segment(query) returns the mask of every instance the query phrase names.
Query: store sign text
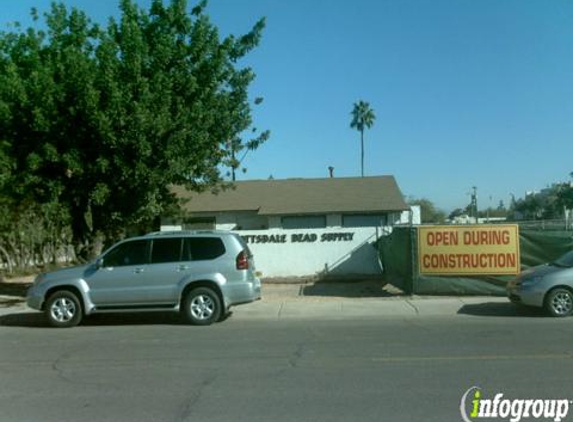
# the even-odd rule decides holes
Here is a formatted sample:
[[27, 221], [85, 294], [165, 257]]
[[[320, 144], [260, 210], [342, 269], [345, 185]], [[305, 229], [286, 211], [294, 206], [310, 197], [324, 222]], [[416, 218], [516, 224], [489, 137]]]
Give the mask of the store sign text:
[[285, 234], [274, 234], [270, 235], [266, 234], [258, 235], [242, 235], [241, 237], [249, 244], [260, 244], [275, 243], [279, 244], [283, 243], [304, 243], [327, 242], [345, 242], [352, 241], [354, 236], [354, 232], [347, 232], [341, 233], [324, 233], [320, 234], [314, 233], [294, 233], [289, 235]]

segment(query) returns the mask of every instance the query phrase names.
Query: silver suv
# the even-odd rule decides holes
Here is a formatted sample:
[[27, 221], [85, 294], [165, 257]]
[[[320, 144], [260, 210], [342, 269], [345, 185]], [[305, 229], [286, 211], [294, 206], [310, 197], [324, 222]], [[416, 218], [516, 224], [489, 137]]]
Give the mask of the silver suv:
[[256, 276], [253, 257], [248, 247], [241, 237], [235, 233], [220, 231], [180, 231], [176, 232], [158, 232], [124, 240], [114, 245], [93, 262], [86, 265], [63, 269], [38, 275], [28, 292], [27, 301], [29, 307], [44, 311], [50, 324], [57, 327], [70, 327], [79, 324], [84, 315], [107, 312], [144, 311], [180, 311], [188, 322], [198, 325], [207, 325], [217, 321], [228, 313], [230, 306], [254, 301], [261, 298], [261, 282]]

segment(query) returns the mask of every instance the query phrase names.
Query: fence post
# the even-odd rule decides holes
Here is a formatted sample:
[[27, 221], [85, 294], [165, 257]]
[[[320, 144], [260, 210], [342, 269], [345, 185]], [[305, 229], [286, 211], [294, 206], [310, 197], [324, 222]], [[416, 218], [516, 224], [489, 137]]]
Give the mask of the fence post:
[[410, 233], [410, 250], [409, 275], [408, 280], [406, 286], [407, 290], [405, 293], [409, 295], [412, 295], [416, 293], [417, 289], [416, 282], [417, 284], [417, 237], [418, 233], [417, 228], [411, 227], [409, 231]]

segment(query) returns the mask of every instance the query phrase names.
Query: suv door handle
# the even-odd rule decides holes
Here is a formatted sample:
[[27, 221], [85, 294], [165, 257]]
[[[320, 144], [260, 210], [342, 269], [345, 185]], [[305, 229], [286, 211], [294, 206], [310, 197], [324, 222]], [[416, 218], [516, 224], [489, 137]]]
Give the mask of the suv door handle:
[[143, 273], [144, 272], [144, 268], [135, 268], [134, 271], [134, 273], [139, 274], [139, 273]]
[[180, 265], [177, 267], [177, 271], [185, 271], [189, 269], [189, 266], [185, 265]]

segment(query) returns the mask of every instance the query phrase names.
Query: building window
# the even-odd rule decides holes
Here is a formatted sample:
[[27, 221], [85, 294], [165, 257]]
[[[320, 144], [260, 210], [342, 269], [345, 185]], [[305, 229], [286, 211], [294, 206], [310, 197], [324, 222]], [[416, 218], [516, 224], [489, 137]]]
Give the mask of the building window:
[[283, 229], [299, 229], [322, 228], [326, 228], [326, 215], [320, 215], [312, 216], [294, 216], [282, 217], [281, 224]]
[[383, 214], [378, 214], [374, 215], [368, 214], [353, 214], [349, 215], [342, 215], [342, 227], [375, 227], [386, 226], [388, 221], [387, 215]]

